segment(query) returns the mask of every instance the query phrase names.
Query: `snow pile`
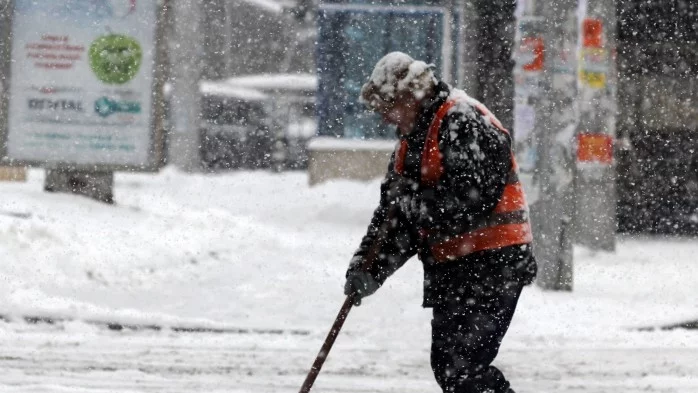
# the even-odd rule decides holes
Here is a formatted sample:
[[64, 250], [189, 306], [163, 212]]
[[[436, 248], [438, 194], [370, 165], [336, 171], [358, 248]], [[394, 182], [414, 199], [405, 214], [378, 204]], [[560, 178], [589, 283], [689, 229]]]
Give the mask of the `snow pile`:
[[[310, 188], [305, 173], [240, 172], [221, 175], [185, 175], [169, 168], [159, 174], [116, 174], [116, 206], [108, 206], [80, 197], [42, 192], [43, 172], [31, 171], [28, 183], [0, 183], [0, 280], [0, 315], [38, 315], [147, 324], [296, 329], [324, 335], [343, 300], [342, 288], [345, 269], [365, 230], [379, 196], [379, 180], [367, 183], [338, 181]], [[577, 342], [607, 341], [622, 345], [637, 345], [649, 341], [667, 340], [667, 345], [684, 345], [687, 339], [660, 333], [636, 332], [636, 328], [698, 319], [698, 264], [694, 263], [698, 245], [694, 240], [650, 238], [622, 238], [616, 254], [596, 253], [580, 248], [575, 253], [575, 290], [571, 293], [544, 292], [534, 286], [525, 289], [507, 343], [525, 346], [577, 337]], [[428, 346], [430, 311], [421, 308], [422, 269], [416, 258], [395, 274], [378, 293], [353, 312], [343, 334], [354, 338], [353, 345], [383, 341], [386, 346], [405, 346], [405, 339]]]
[[223, 82], [213, 81], [201, 81], [199, 84], [201, 93], [207, 95], [216, 95], [234, 98], [239, 100], [252, 101], [262, 101], [268, 99], [267, 95], [259, 91], [252, 88], [232, 86]]
[[239, 87], [263, 90], [298, 91], [304, 91], [313, 92], [317, 90], [317, 75], [298, 73], [296, 74], [265, 74], [247, 75], [229, 78], [224, 82], [232, 86]]
[[[107, 206], [79, 197], [41, 192], [43, 172], [32, 170], [28, 184], [2, 184], [1, 211], [32, 214], [26, 219], [0, 214], [0, 277], [5, 283], [0, 290], [0, 314], [34, 314], [93, 319], [113, 318], [124, 322], [199, 323], [205, 321], [230, 322], [238, 326], [282, 326], [286, 318], [295, 323], [309, 321], [313, 310], [294, 306], [299, 298], [314, 297], [337, 287], [336, 296], [341, 297], [341, 277], [371, 211], [362, 201], [377, 200], [377, 186], [358, 189], [352, 184], [338, 183], [329, 188], [308, 189], [305, 173], [276, 176], [262, 172], [234, 174], [227, 176], [187, 176], [168, 170], [158, 175], [117, 175], [115, 194], [118, 206]], [[286, 314], [292, 308], [298, 309], [298, 315]], [[328, 276], [337, 282], [328, 286]]]

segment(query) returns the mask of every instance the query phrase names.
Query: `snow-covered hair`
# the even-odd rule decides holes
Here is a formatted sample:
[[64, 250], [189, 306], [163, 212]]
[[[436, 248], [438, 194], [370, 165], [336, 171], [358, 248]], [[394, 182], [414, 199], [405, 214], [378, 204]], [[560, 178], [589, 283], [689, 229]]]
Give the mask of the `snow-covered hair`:
[[392, 106], [396, 99], [408, 93], [418, 100], [422, 100], [435, 87], [438, 82], [433, 72], [434, 65], [419, 61], [402, 52], [391, 52], [379, 60], [375, 67], [369, 80], [362, 87], [359, 100], [370, 109], [375, 110]]

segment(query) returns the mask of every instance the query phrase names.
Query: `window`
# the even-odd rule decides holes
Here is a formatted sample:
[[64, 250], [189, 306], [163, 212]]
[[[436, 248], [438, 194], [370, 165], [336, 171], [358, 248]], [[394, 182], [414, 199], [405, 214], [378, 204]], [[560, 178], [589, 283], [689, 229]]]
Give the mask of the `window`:
[[318, 46], [318, 66], [319, 84], [318, 93], [319, 135], [353, 138], [394, 138], [394, 131], [380, 121], [379, 117], [366, 111], [358, 100], [361, 87], [368, 78], [376, 62], [387, 53], [399, 50], [413, 57], [436, 65], [438, 70], [442, 69], [444, 36], [444, 11], [437, 7], [325, 5], [320, 8]]

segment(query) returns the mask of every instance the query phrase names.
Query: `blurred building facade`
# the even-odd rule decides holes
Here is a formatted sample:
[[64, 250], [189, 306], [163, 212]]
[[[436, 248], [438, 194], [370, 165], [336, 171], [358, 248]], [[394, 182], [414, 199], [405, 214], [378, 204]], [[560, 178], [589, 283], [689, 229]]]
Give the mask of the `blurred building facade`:
[[297, 10], [299, 6], [297, 2], [278, 2], [271, 0], [205, 0], [201, 2], [202, 12], [202, 45], [201, 52], [205, 59], [202, 74], [203, 79], [213, 80], [242, 75], [266, 73], [290, 73], [301, 72], [306, 73], [314, 71], [314, 44], [315, 30], [311, 20], [306, 18], [307, 14], [299, 15]]
[[619, 71], [617, 140], [616, 147], [619, 228], [623, 231], [645, 231], [669, 233], [698, 233], [698, 2], [691, 0], [666, 0], [659, 2], [635, 0], [618, 1], [618, 43], [617, 58]]

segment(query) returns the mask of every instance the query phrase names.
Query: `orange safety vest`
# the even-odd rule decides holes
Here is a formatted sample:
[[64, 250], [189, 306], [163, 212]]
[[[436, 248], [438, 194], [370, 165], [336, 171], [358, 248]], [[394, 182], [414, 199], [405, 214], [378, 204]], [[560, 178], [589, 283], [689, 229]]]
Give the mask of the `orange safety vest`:
[[[444, 262], [456, 259], [480, 251], [525, 244], [532, 242], [532, 234], [528, 216], [528, 209], [523, 188], [518, 177], [518, 167], [512, 151], [511, 156], [511, 167], [501, 199], [490, 216], [485, 220], [483, 224], [468, 232], [442, 240], [437, 241], [429, 245], [436, 262]], [[429, 187], [435, 187], [444, 171], [438, 140], [440, 128], [443, 120], [448, 112], [458, 101], [450, 100], [442, 105], [437, 112], [429, 128], [422, 157], [421, 172], [421, 183]], [[404, 160], [407, 149], [407, 141], [403, 139], [397, 149], [394, 170], [402, 176], [404, 169]], [[479, 112], [501, 131], [508, 135], [509, 133], [486, 107], [478, 102], [473, 103]], [[425, 236], [427, 232], [422, 231]]]

